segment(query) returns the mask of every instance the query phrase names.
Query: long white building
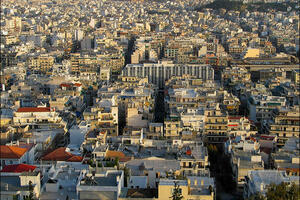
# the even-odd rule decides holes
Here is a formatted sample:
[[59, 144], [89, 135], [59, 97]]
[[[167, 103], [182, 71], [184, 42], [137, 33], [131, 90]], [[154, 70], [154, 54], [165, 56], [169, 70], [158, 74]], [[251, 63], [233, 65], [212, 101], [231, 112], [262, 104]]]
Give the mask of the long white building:
[[174, 64], [169, 61], [161, 61], [163, 62], [155, 63], [133, 64], [127, 64], [122, 71], [122, 76], [136, 77], [143, 78], [148, 77], [149, 82], [153, 83], [160, 87], [163, 87], [166, 80], [173, 76], [191, 75], [197, 78], [204, 80], [214, 80], [214, 70], [211, 66], [203, 64]]

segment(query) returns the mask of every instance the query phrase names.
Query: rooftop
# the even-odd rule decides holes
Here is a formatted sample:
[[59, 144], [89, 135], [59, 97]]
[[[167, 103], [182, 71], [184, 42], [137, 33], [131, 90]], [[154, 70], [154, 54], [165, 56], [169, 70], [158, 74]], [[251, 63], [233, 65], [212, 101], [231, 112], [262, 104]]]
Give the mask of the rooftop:
[[84, 157], [74, 155], [68, 152], [66, 152], [66, 148], [65, 147], [61, 147], [47, 154], [41, 158], [42, 160], [47, 161], [58, 161], [75, 162], [81, 162], [83, 158]]
[[160, 179], [159, 184], [160, 185], [165, 185], [174, 186], [175, 184], [175, 183], [180, 186], [188, 186], [188, 184], [187, 180], [174, 180], [164, 179]]
[[17, 112], [50, 112], [50, 107], [22, 107], [18, 109]]
[[0, 172], [17, 173], [26, 172], [30, 172], [35, 170], [36, 168], [36, 166], [24, 164], [15, 164], [11, 165], [6, 165]]
[[115, 188], [118, 184], [117, 179], [118, 175], [119, 177], [123, 174], [122, 173], [121, 171], [108, 171], [100, 174], [96, 174], [94, 177], [90, 174], [89, 174], [81, 181], [81, 185], [86, 186], [93, 186], [91, 185], [98, 186], [115, 186]]
[[150, 188], [144, 189], [134, 189], [122, 188], [122, 190], [120, 196], [122, 198], [153, 198], [157, 198], [158, 196], [158, 191], [159, 190]]
[[0, 158], [17, 159], [21, 158], [25, 153], [26, 151], [27, 153], [27, 149], [26, 148], [22, 148], [13, 146], [9, 146], [1, 145], [0, 148]]

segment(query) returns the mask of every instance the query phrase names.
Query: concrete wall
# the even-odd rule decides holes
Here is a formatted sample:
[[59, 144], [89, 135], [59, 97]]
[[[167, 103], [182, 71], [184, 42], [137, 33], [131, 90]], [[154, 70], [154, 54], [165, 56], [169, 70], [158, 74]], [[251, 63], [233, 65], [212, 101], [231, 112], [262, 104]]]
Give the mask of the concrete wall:
[[109, 191], [80, 191], [79, 194], [79, 199], [89, 199], [106, 200], [116, 200], [117, 198], [117, 192]]
[[146, 129], [148, 122], [148, 120], [143, 120], [142, 117], [143, 114], [139, 114], [137, 108], [128, 108], [127, 111], [127, 124], [128, 126], [137, 127], [142, 127], [140, 128], [145, 127]]

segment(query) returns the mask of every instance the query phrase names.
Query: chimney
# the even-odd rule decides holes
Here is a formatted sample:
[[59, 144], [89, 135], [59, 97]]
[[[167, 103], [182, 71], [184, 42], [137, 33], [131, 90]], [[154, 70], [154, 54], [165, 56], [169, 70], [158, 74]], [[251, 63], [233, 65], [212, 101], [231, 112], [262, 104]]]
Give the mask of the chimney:
[[27, 144], [29, 144], [29, 138], [27, 138]]
[[5, 186], [5, 190], [8, 191], [8, 184], [6, 182]]
[[17, 140], [17, 146], [19, 146], [19, 140]]

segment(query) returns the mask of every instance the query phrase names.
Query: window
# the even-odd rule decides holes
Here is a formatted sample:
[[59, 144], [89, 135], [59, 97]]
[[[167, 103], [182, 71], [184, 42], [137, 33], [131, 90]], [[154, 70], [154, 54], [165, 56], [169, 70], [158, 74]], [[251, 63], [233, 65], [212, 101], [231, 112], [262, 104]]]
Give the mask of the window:
[[[182, 189], [180, 187], [178, 190], [179, 195], [180, 194], [182, 194]], [[172, 188], [171, 191], [172, 195], [174, 191], [174, 188]]]
[[156, 178], [159, 178], [159, 173], [157, 172], [156, 174]]

